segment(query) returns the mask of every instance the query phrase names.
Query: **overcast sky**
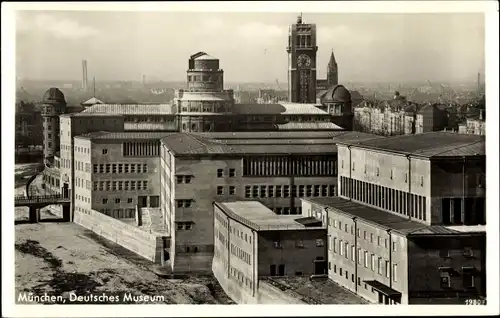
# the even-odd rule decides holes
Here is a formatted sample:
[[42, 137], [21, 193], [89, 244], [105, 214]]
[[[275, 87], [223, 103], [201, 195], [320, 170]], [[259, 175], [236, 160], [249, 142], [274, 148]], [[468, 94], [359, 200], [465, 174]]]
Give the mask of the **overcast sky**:
[[[277, 79], [285, 84], [287, 80], [287, 56], [286, 52], [288, 25], [296, 22], [296, 13], [225, 13], [191, 12], [187, 13], [155, 12], [29, 11], [19, 11], [17, 17], [16, 40], [16, 59], [17, 77], [37, 79], [82, 79], [81, 60], [88, 60], [88, 77], [104, 80], [141, 80], [144, 73], [147, 80], [184, 81], [189, 55], [201, 50], [219, 58], [227, 82], [273, 82]], [[316, 14], [308, 13], [303, 15], [304, 23], [316, 23], [318, 32], [318, 78], [326, 78], [326, 65], [333, 48], [339, 67], [339, 82], [369, 82], [384, 81], [395, 82], [435, 80], [474, 82], [478, 72], [484, 73], [484, 14], [441, 13], [437, 14]]]

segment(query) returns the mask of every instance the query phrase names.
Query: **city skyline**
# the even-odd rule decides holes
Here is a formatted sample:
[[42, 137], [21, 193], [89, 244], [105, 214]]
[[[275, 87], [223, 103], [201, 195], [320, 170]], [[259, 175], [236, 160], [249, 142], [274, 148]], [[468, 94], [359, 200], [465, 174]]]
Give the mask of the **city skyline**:
[[[220, 59], [227, 82], [287, 82], [287, 57], [286, 52], [288, 25], [295, 23], [298, 13], [264, 13], [236, 12], [232, 13], [112, 12], [72, 11], [19, 11], [16, 20], [16, 76], [37, 80], [81, 80], [81, 60], [88, 60], [89, 78], [95, 77], [99, 80], [141, 80], [144, 74], [150, 81], [183, 81], [189, 56], [198, 51], [204, 51]], [[304, 23], [316, 23], [318, 30], [318, 78], [326, 77], [326, 65], [333, 48], [339, 67], [339, 82], [346, 84], [350, 82], [404, 82], [422, 81], [475, 82], [479, 72], [484, 79], [484, 15], [476, 13], [376, 14], [347, 13], [329, 14], [303, 13]], [[183, 30], [177, 34], [168, 32], [177, 29]], [[31, 55], [34, 49], [38, 55]]]

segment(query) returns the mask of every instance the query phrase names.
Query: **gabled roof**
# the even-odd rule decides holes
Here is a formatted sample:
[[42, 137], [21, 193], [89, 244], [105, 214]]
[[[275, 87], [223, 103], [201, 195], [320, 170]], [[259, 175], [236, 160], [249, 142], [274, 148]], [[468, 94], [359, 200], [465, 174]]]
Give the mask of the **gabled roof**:
[[85, 105], [92, 105], [99, 104], [103, 104], [105, 103], [95, 97], [93, 97], [88, 100], [80, 104]]
[[81, 114], [96, 114], [100, 113], [122, 115], [171, 115], [175, 114], [175, 107], [170, 104], [96, 104], [84, 110]]

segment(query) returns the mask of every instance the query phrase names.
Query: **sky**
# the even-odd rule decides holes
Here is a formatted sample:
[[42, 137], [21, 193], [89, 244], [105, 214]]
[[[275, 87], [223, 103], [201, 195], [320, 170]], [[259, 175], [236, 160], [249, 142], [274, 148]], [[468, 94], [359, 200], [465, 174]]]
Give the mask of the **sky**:
[[[144, 73], [146, 80], [185, 81], [189, 55], [203, 51], [220, 59], [220, 66], [224, 69], [226, 82], [287, 82], [287, 43], [288, 25], [296, 22], [297, 13], [225, 12], [221, 13], [207, 12], [30, 11], [18, 11], [16, 15], [16, 75], [21, 78], [56, 80], [80, 80], [82, 76], [82, 59], [88, 60], [88, 77], [98, 80], [141, 80]], [[485, 38], [484, 15], [480, 13], [396, 13], [392, 14], [370, 13], [307, 13], [303, 15], [303, 22], [317, 24], [318, 66], [318, 78], [326, 78], [326, 66], [333, 49], [339, 68], [339, 82], [393, 82], [429, 81], [476, 82], [478, 72], [484, 73], [484, 46]]]

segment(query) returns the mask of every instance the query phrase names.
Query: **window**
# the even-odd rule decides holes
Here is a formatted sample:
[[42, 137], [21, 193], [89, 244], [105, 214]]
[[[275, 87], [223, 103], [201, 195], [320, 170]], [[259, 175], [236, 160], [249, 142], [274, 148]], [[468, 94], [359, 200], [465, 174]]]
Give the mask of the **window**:
[[235, 193], [235, 186], [229, 186], [229, 195], [234, 195]]
[[361, 266], [362, 262], [362, 255], [363, 257], [362, 253], [362, 249], [360, 248], [358, 248], [358, 264], [360, 264]]
[[235, 175], [235, 169], [229, 169], [229, 177], [234, 177]]
[[127, 203], [132, 203], [133, 202], [133, 198], [128, 198], [127, 201]]
[[448, 272], [444, 271], [443, 270], [440, 274], [440, 277], [441, 281], [440, 282], [441, 288], [450, 288], [451, 286], [450, 278], [450, 274]]
[[370, 235], [370, 242], [373, 243], [374, 241], [374, 235], [372, 232]]
[[385, 269], [386, 277], [389, 278], [390, 278], [390, 266], [389, 261], [386, 260], [385, 263]]
[[474, 270], [472, 267], [462, 267], [462, 277], [463, 287], [466, 288], [473, 288], [475, 287], [475, 283]]
[[121, 199], [120, 198], [116, 198], [115, 200], [115, 204], [116, 202], [117, 204], [121, 202]]
[[217, 176], [218, 178], [222, 178], [223, 176], [223, 169], [217, 169]]
[[343, 252], [344, 246], [343, 241], [341, 240], [339, 241], [339, 245], [340, 253], [339, 251], [340, 256], [343, 256], [344, 254], [344, 250]]
[[284, 189], [283, 193], [285, 198], [289, 197], [290, 195], [290, 189], [289, 185], [284, 185]]
[[[191, 230], [192, 228], [192, 224], [190, 223], [185, 223], [185, 225], [184, 225], [186, 230]], [[197, 249], [195, 246], [195, 251], [196, 253]]]
[[381, 238], [379, 235], [377, 238], [377, 245], [380, 246], [381, 246]]
[[183, 183], [184, 178], [182, 177], [184, 176], [177, 176], [177, 183], [179, 184]]
[[102, 201], [103, 204], [107, 204], [108, 200], [107, 198], [103, 198]]
[[393, 264], [392, 274], [393, 278], [393, 281], [396, 282], [397, 282], [397, 264]]
[[324, 242], [323, 239], [316, 239], [316, 246], [319, 247], [320, 247], [324, 246]]
[[217, 195], [223, 195], [223, 186], [218, 186], [217, 189]]
[[383, 261], [381, 257], [379, 257], [378, 260], [378, 273], [379, 275], [383, 275]]
[[270, 197], [274, 197], [274, 186], [268, 186], [268, 196]]
[[343, 276], [343, 272], [342, 268], [339, 268], [339, 275], [342, 276]]
[[251, 196], [251, 186], [245, 186], [245, 196], [246, 198], [250, 198]]
[[392, 247], [393, 249], [393, 252], [397, 251], [396, 250], [396, 242], [393, 242], [392, 246], [393, 245]]
[[276, 197], [282, 197], [282, 187], [280, 186], [276, 186]]
[[335, 229], [336, 227], [337, 229], [337, 219], [336, 221], [335, 219], [333, 224], [335, 225], [333, 225]]
[[336, 253], [337, 253], [337, 238], [333, 238], [333, 245], [332, 243], [333, 248], [333, 252]]
[[107, 154], [108, 153], [108, 149], [102, 149], [102, 154]]
[[468, 247], [465, 247], [463, 253], [464, 256], [467, 257], [472, 257], [474, 256], [472, 248]]
[[344, 225], [345, 231], [347, 234], [348, 232], [348, 225], [346, 224]]
[[351, 259], [354, 263], [355, 262], [356, 252], [356, 248], [353, 244], [351, 247]]
[[364, 231], [364, 240], [367, 240], [367, 233], [368, 232]]
[[184, 228], [184, 224], [182, 223], [178, 223], [177, 226], [177, 230], [183, 230]]
[[376, 263], [376, 259], [374, 254], [371, 254], [371, 270], [374, 271], [375, 271]]

